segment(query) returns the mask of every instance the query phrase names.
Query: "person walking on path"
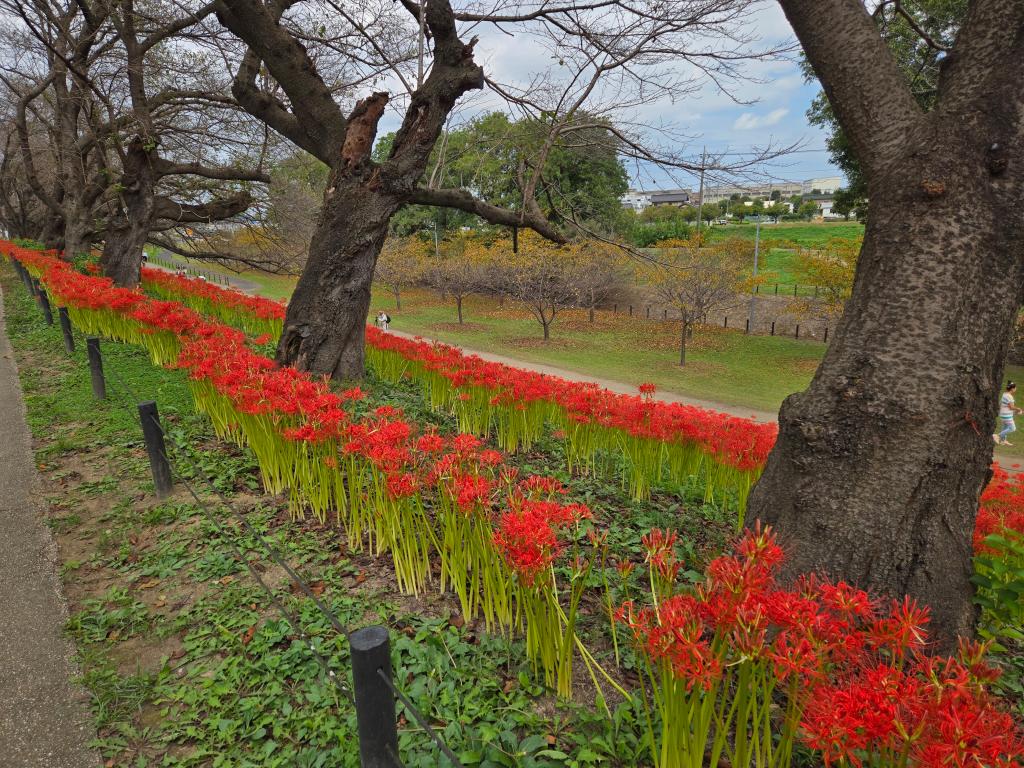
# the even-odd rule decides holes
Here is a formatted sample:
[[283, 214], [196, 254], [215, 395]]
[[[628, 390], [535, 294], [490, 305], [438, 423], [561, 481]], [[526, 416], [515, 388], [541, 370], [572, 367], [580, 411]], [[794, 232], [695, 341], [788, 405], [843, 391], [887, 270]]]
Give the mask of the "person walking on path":
[[1023, 410], [1016, 406], [1014, 397], [1017, 385], [1011, 381], [1007, 383], [1006, 388], [1000, 399], [999, 417], [1001, 426], [1001, 431], [993, 436], [996, 443], [1000, 445], [1011, 446], [1014, 445], [1007, 440], [1008, 436], [1016, 430], [1014, 414]]
[[99, 758], [87, 745], [95, 736], [84, 690], [71, 682], [76, 673], [71, 660], [72, 645], [61, 633], [67, 616], [59, 584], [55, 546], [40, 508], [33, 497], [35, 468], [14, 355], [5, 330], [2, 294], [0, 289], [0, 436], [0, 564], [0, 764], [0, 768], [92, 768], [99, 765]]

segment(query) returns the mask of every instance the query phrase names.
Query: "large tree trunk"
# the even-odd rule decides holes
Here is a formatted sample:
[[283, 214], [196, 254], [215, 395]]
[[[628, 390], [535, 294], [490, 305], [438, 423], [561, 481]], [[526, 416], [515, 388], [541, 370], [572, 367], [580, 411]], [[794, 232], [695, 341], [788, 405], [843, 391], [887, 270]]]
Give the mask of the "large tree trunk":
[[310, 245], [309, 258], [289, 303], [276, 358], [278, 363], [344, 380], [361, 378], [363, 374], [365, 326], [370, 304], [371, 287], [376, 261], [387, 233], [389, 220], [401, 203], [396, 198], [379, 193], [354, 180], [339, 180], [336, 173], [326, 192], [324, 204]]
[[770, 523], [778, 530], [788, 552], [788, 575], [820, 571], [875, 592], [897, 598], [907, 594], [931, 608], [933, 634], [943, 648], [952, 648], [956, 634], [972, 635], [976, 613], [972, 603], [971, 546], [979, 494], [989, 476], [993, 447], [992, 430], [1008, 341], [1022, 299], [1024, 228], [1004, 207], [1011, 180], [995, 178], [985, 159], [986, 140], [972, 140], [970, 129], [935, 121], [869, 190], [872, 209], [851, 295], [832, 343], [807, 391], [788, 397], [780, 411], [780, 435], [762, 477], [750, 496], [746, 519]]
[[63, 246], [63, 255], [65, 259], [70, 260], [81, 253], [89, 246], [86, 240], [88, 228], [85, 222], [86, 214], [76, 205], [70, 207], [64, 223]]
[[135, 288], [140, 283], [143, 250], [150, 231], [149, 223], [136, 219], [130, 219], [122, 228], [112, 229], [107, 234], [100, 260], [102, 273], [113, 280], [116, 285], [129, 288]]
[[125, 158], [121, 184], [123, 188], [122, 195], [123, 213], [113, 218], [105, 240], [100, 262], [103, 274], [112, 279], [117, 286], [133, 288], [140, 283], [143, 249], [151, 231], [155, 208], [155, 176], [150, 154], [141, 138], [136, 137], [129, 145]]

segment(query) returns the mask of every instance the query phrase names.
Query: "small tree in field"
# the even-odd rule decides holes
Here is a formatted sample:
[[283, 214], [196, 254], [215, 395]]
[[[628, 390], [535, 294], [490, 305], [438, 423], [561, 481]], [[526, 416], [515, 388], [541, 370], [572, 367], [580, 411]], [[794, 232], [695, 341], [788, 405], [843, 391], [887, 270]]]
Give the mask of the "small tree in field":
[[520, 235], [518, 253], [514, 253], [510, 241], [498, 240], [492, 247], [492, 262], [488, 270], [491, 290], [523, 304], [542, 326], [544, 341], [550, 340], [550, 328], [560, 310], [576, 305], [578, 299], [577, 278], [580, 262], [579, 249], [576, 245], [559, 246], [532, 235]]
[[846, 301], [850, 296], [858, 257], [861, 247], [861, 238], [851, 241], [832, 238], [820, 249], [800, 249], [797, 254], [796, 279], [802, 285], [815, 286], [817, 298], [805, 300], [798, 306], [805, 314], [819, 313], [829, 318], [838, 318], [841, 314]]
[[397, 310], [401, 310], [401, 291], [414, 285], [420, 280], [424, 268], [423, 245], [414, 237], [388, 238], [375, 265], [374, 276], [377, 283], [386, 287], [394, 297]]
[[583, 245], [579, 250], [575, 265], [573, 280], [577, 295], [577, 305], [588, 310], [589, 322], [595, 322], [595, 310], [597, 306], [607, 304], [625, 295], [628, 272], [621, 253], [617, 248], [594, 242]]
[[674, 247], [660, 249], [661, 264], [652, 268], [650, 279], [656, 293], [662, 301], [678, 310], [681, 316], [679, 365], [685, 367], [687, 337], [691, 325], [708, 314], [731, 304], [736, 295], [747, 287], [749, 280], [750, 244], [738, 238], [733, 238], [697, 248], [697, 241], [687, 241]]
[[437, 256], [425, 259], [420, 279], [421, 284], [455, 300], [458, 323], [464, 324], [464, 301], [467, 297], [481, 292], [489, 287], [489, 273], [487, 268], [490, 252], [477, 236], [460, 234], [441, 243], [439, 247]]

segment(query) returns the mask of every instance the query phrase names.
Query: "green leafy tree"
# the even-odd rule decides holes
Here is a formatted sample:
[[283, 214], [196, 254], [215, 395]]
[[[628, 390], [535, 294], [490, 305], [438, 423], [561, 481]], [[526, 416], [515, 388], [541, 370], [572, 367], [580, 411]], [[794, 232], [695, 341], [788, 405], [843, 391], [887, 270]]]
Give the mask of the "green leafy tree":
[[[427, 186], [472, 188], [486, 203], [514, 209], [522, 198], [522, 169], [531, 167], [531, 159], [540, 152], [548, 132], [546, 123], [537, 119], [511, 120], [506, 114], [494, 112], [477, 117], [462, 127], [447, 132], [434, 148], [423, 182]], [[581, 114], [578, 119], [582, 127], [561, 136], [548, 156], [536, 199], [550, 221], [572, 221], [607, 232], [620, 228], [623, 218], [620, 198], [628, 189], [628, 177], [618, 154], [618, 140], [596, 120]], [[393, 234], [436, 233], [439, 240], [463, 227], [486, 228], [481, 221], [469, 213], [407, 205], [392, 218], [391, 227]], [[394, 133], [380, 138], [374, 150], [375, 158], [387, 158], [392, 148]]]

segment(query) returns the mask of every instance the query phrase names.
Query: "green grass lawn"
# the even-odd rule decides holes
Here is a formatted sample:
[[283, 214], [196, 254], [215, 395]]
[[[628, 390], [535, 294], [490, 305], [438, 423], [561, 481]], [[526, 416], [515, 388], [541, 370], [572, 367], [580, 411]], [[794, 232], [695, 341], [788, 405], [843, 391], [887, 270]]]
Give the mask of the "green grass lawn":
[[375, 292], [370, 312], [386, 309], [392, 316], [394, 328], [479, 350], [635, 385], [649, 380], [664, 390], [734, 406], [775, 411], [785, 396], [806, 387], [825, 349], [821, 342], [748, 335], [716, 328], [699, 329], [688, 346], [688, 363], [683, 369], [678, 366], [678, 326], [672, 323], [637, 320], [602, 312], [592, 327], [581, 312], [565, 312], [555, 319], [550, 343], [543, 343], [541, 326], [521, 310], [495, 307], [493, 300], [471, 297], [465, 305], [465, 325], [458, 325], [453, 304], [442, 303], [426, 292], [409, 292], [398, 311], [389, 293]]
[[[864, 233], [864, 225], [856, 221], [846, 222], [839, 222], [781, 222], [777, 224], [762, 223], [760, 237], [766, 240], [786, 240], [800, 246], [811, 247], [819, 247], [832, 238], [854, 239]], [[755, 236], [756, 226], [753, 222], [720, 226], [714, 226], [708, 229], [710, 239], [718, 239], [732, 237], [741, 237], [753, 240]]]

